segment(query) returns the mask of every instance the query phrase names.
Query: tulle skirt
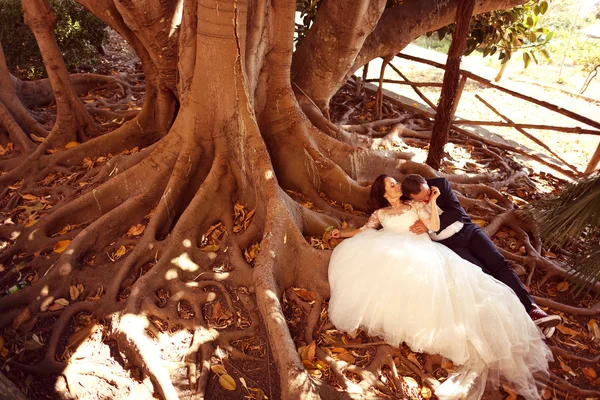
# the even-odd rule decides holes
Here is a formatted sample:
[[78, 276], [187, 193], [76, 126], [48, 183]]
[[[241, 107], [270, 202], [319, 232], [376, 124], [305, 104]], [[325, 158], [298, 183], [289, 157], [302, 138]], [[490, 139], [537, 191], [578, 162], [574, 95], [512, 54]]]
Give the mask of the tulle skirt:
[[413, 351], [442, 355], [460, 367], [434, 392], [440, 399], [480, 399], [487, 384], [499, 386], [501, 380], [509, 382], [518, 393], [528, 399], [539, 399], [533, 373], [548, 377], [548, 362], [552, 360], [551, 352], [545, 344], [541, 332], [528, 315], [512, 289], [483, 272], [480, 268], [464, 260], [445, 246], [431, 241], [428, 236], [367, 230], [341, 243], [333, 252], [329, 268], [329, 281], [331, 289], [328, 317], [339, 330], [353, 332], [360, 328], [375, 336], [380, 336], [391, 345], [407, 344]]

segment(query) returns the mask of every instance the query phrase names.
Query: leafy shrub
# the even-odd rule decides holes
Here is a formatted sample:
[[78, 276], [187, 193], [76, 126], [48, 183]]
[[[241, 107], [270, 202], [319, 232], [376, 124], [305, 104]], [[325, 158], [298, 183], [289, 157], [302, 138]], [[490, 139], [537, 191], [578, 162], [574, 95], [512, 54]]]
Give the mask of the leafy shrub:
[[[105, 24], [74, 0], [49, 0], [50, 5], [58, 20], [55, 30], [56, 38], [68, 68], [87, 63], [93, 63], [98, 54], [98, 50], [107, 36], [105, 29]], [[31, 79], [42, 77], [45, 73], [42, 57], [33, 33], [25, 23], [20, 0], [0, 0], [0, 40], [2, 44], [9, 68], [19, 77]]]

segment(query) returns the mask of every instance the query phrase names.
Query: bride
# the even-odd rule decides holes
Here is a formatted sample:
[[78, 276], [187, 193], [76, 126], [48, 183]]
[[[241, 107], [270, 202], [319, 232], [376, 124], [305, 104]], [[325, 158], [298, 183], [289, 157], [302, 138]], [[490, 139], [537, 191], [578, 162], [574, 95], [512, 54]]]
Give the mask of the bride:
[[442, 355], [459, 367], [434, 392], [439, 399], [480, 399], [487, 384], [498, 387], [501, 381], [510, 383], [517, 393], [529, 400], [540, 399], [533, 374], [548, 378], [548, 362], [552, 360], [551, 352], [543, 341], [543, 336], [510, 288], [487, 274], [446, 247], [431, 240], [427, 234], [415, 235], [408, 228], [419, 218], [431, 231], [439, 230], [439, 217], [436, 202], [440, 190], [433, 188], [430, 203], [403, 200], [400, 185], [391, 177], [381, 175], [373, 182], [369, 205], [374, 212], [363, 227], [348, 232], [332, 231], [332, 237], [353, 237], [338, 245], [333, 252], [329, 267], [329, 281], [331, 289], [328, 317], [338, 329], [353, 333], [360, 328], [375, 336], [381, 336], [392, 345], [397, 346], [404, 342], [414, 351]]

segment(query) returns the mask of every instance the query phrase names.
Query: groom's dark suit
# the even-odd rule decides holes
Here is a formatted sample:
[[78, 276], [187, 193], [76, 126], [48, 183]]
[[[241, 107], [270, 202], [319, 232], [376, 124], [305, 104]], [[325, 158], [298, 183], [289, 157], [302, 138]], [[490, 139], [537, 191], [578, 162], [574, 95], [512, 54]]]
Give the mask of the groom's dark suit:
[[520, 280], [493, 243], [477, 224], [473, 224], [453, 192], [449, 183], [445, 178], [427, 179], [428, 185], [437, 187], [441, 192], [436, 202], [438, 206], [443, 212], [440, 216], [440, 229], [438, 233], [458, 220], [464, 224], [463, 228], [452, 236], [438, 242], [451, 249], [463, 258], [482, 268], [483, 271], [509, 286], [516, 294], [528, 312], [533, 308], [533, 301]]

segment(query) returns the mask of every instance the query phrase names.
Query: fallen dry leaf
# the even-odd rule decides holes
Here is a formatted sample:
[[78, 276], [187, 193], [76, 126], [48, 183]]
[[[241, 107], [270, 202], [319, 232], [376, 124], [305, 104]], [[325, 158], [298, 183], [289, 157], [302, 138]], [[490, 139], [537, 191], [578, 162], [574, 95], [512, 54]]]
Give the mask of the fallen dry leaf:
[[227, 374], [227, 372], [225, 368], [222, 364], [214, 364], [216, 365], [211, 365], [211, 369], [213, 372], [214, 373], [218, 375], [223, 375]]
[[71, 300], [74, 301], [79, 297], [80, 293], [77, 287], [72, 285], [71, 285], [69, 289], [69, 292]]
[[566, 335], [575, 336], [580, 334], [581, 333], [573, 329], [567, 327], [563, 324], [561, 324], [556, 327], [557, 330]]
[[306, 353], [304, 357], [304, 359], [305, 359], [312, 362], [314, 360], [316, 352], [316, 343], [317, 342], [313, 341], [306, 347]]
[[79, 145], [80, 143], [76, 141], [70, 141], [72, 142], [68, 142], [64, 147], [66, 149], [74, 148], [75, 147]]
[[487, 221], [479, 219], [475, 219], [471, 221], [481, 227], [484, 227], [489, 224], [488, 223]]
[[60, 253], [64, 252], [69, 245], [71, 241], [72, 240], [61, 240], [63, 241], [58, 241], [54, 246], [53, 251], [56, 253]]
[[311, 302], [315, 301], [317, 298], [316, 293], [313, 292], [305, 289], [299, 288], [294, 288], [292, 289], [297, 296], [306, 301]]
[[355, 362], [355, 358], [352, 354], [348, 353], [339, 353], [335, 355], [335, 357], [337, 360], [341, 360], [346, 362], [350, 364], [354, 364]]
[[412, 353], [408, 355], [407, 358], [409, 360], [417, 366], [423, 371], [423, 368], [421, 364], [414, 353]]
[[597, 378], [597, 374], [595, 370], [591, 367], [584, 367], [586, 368], [582, 368], [582, 371], [585, 376], [591, 380], [593, 380]]
[[577, 374], [565, 363], [559, 358], [559, 363], [562, 370], [567, 373], [575, 377]]
[[39, 200], [39, 197], [36, 196], [31, 194], [25, 194], [20, 196], [25, 200], [30, 201]]
[[327, 369], [327, 364], [321, 360], [317, 360], [314, 364], [317, 368], [318, 369], [322, 371], [326, 371]]
[[236, 390], [237, 385], [234, 379], [234, 378], [227, 374], [225, 374], [220, 376], [219, 381], [220, 384], [224, 389], [232, 391]]
[[139, 224], [131, 226], [127, 233], [128, 236], [138, 236], [142, 234], [145, 229], [145, 226], [142, 224]]
[[569, 288], [569, 282], [565, 281], [561, 281], [557, 286], [557, 290], [560, 292], [564, 292], [568, 290]]
[[67, 348], [72, 349], [78, 347], [82, 343], [95, 332], [99, 327], [98, 323], [94, 323], [83, 327], [79, 329], [70, 336], [67, 343]]
[[2, 336], [0, 336], [0, 349], [3, 348], [5, 341], [4, 337]]
[[115, 261], [119, 259], [127, 252], [127, 248], [123, 245], [121, 245], [113, 255], [112, 257]]
[[592, 334], [596, 337], [594, 338], [600, 339], [600, 327], [599, 327], [597, 322], [595, 319], [591, 319], [588, 323], [587, 325], [590, 332]]
[[13, 329], [17, 329], [25, 322], [31, 318], [31, 313], [30, 309], [27, 307], [21, 311], [13, 321], [12, 325]]
[[200, 248], [201, 251], [208, 252], [217, 252], [220, 248], [221, 247], [217, 244], [212, 244], [210, 245], [204, 246]]

